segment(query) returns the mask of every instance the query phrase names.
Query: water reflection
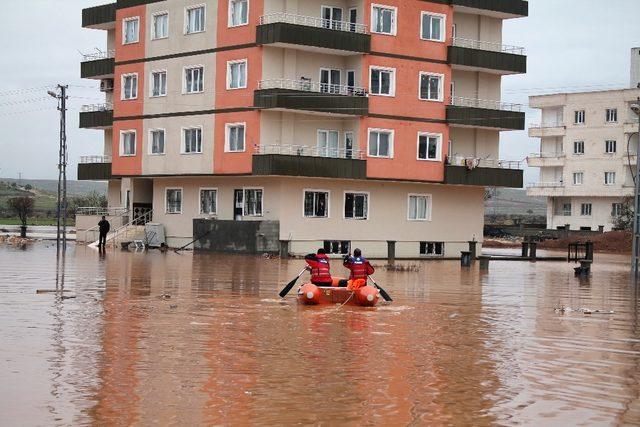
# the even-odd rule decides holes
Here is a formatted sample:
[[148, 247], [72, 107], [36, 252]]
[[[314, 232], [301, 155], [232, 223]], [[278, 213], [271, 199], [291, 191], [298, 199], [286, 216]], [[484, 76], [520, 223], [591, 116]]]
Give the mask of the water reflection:
[[[293, 297], [281, 302], [276, 295], [281, 286], [297, 274], [302, 261], [284, 261], [255, 257], [167, 252], [129, 253], [111, 250], [99, 253], [84, 247], [71, 248], [57, 263], [52, 246], [36, 245], [24, 252], [0, 246], [0, 327], [5, 342], [0, 351], [0, 423], [5, 424], [130, 424], [398, 424], [590, 424], [640, 424], [638, 363], [640, 359], [637, 293], [630, 285], [625, 258], [597, 258], [591, 278], [574, 278], [572, 266], [562, 263], [491, 263], [490, 270], [460, 269], [458, 262], [440, 261], [422, 263], [419, 272], [378, 272], [376, 279], [394, 296], [395, 303], [371, 309], [352, 307], [299, 307]], [[612, 310], [614, 314], [557, 313], [558, 306]], [[35, 289], [50, 289], [58, 292], [35, 295]]]

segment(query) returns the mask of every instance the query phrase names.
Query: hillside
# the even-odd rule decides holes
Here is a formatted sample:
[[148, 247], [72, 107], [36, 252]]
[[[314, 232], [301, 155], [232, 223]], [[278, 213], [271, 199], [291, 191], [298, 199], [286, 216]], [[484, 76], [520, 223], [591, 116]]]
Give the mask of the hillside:
[[546, 216], [546, 197], [530, 197], [526, 195], [526, 190], [522, 189], [500, 189], [496, 189], [491, 198], [485, 201], [485, 215], [509, 215], [532, 216]]
[[[69, 180], [67, 182], [67, 193], [69, 197], [86, 195], [94, 191], [100, 194], [106, 195], [107, 187], [106, 182], [81, 181]], [[31, 185], [34, 188], [57, 195], [58, 180], [45, 180], [47, 179], [37, 180], [25, 179], [19, 180], [11, 178], [0, 178], [0, 182], [16, 183], [21, 186]]]

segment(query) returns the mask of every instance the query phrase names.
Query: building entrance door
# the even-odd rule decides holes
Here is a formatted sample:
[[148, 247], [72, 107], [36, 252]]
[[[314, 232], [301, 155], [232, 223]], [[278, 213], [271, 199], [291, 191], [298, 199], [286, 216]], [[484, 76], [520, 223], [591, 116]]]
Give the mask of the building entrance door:
[[234, 190], [234, 220], [238, 221], [242, 220], [243, 210], [244, 199], [243, 196], [243, 190], [241, 189], [238, 189]]

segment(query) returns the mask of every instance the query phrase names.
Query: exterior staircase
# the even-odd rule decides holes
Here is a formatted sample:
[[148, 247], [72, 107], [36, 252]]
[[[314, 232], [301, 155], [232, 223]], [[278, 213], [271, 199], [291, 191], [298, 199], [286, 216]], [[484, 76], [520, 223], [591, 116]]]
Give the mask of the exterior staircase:
[[[116, 229], [112, 232], [108, 233], [106, 240], [106, 246], [112, 247], [116, 247], [123, 242], [127, 242], [142, 241], [146, 246], [147, 242], [147, 238], [144, 224], [150, 221], [152, 217], [152, 211], [148, 211], [124, 225]], [[96, 240], [87, 246], [97, 248], [100, 240]]]

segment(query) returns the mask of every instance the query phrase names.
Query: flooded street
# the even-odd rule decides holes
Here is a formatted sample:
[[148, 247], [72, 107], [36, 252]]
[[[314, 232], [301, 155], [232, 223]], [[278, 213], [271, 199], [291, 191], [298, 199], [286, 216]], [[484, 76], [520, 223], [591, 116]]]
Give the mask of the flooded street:
[[[629, 282], [627, 256], [597, 256], [590, 279], [575, 279], [571, 263], [492, 262], [489, 272], [462, 270], [458, 261], [419, 262], [419, 272], [377, 272], [375, 278], [395, 299], [371, 309], [356, 307], [299, 307], [293, 292], [282, 302], [276, 293], [302, 269], [303, 260], [284, 261], [253, 257], [192, 253], [131, 253], [109, 250], [103, 257], [91, 248], [72, 245], [57, 275], [54, 243], [38, 243], [24, 250], [0, 245], [0, 425], [105, 425], [197, 424], [450, 425], [534, 424], [543, 425], [611, 425], [640, 423], [640, 340], [637, 299]], [[556, 313], [553, 309], [559, 306], [611, 310], [613, 314]], [[36, 289], [55, 289], [57, 285], [69, 292], [36, 294]], [[332, 263], [334, 274], [343, 273], [339, 260]]]

